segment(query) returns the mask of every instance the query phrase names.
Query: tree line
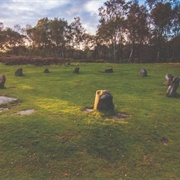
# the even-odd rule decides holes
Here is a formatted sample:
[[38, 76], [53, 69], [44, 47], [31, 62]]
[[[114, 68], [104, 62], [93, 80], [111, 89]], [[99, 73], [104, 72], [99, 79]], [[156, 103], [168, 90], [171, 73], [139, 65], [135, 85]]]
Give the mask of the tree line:
[[0, 23], [0, 49], [2, 54], [11, 54], [15, 55], [55, 57], [78, 59], [87, 60], [105, 60], [111, 62], [158, 62], [180, 62], [180, 53], [179, 49], [180, 45], [180, 4], [178, 0], [146, 0], [142, 5], [136, 0], [131, 1], [121, 0], [107, 0], [102, 7], [99, 8], [99, 25], [98, 23], [96, 34], [94, 35], [87, 33], [81, 22], [80, 17], [75, 17], [73, 21], [69, 23], [63, 18], [48, 19], [47, 17], [40, 19], [34, 27], [28, 25], [24, 28], [17, 24], [13, 29], [8, 27], [4, 28], [3, 22]]

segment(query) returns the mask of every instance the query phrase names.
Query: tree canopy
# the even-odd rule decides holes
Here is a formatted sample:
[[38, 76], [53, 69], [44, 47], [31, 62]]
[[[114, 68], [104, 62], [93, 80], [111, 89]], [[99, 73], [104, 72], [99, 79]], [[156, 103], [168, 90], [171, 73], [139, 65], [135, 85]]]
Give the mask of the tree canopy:
[[38, 20], [37, 24], [33, 27], [30, 25], [26, 25], [26, 27], [22, 28], [17, 23], [13, 29], [8, 27], [4, 28], [3, 22], [0, 22], [0, 47], [1, 53], [20, 55], [28, 55], [51, 56], [55, 57], [79, 59], [90, 60], [96, 60], [101, 59], [113, 62], [179, 62], [180, 54], [178, 47], [180, 47], [180, 6], [177, 0], [146, 0], [142, 5], [136, 0], [132, 1], [120, 0], [107, 0], [102, 7], [99, 8], [99, 25], [98, 23], [96, 34], [94, 35], [89, 34], [83, 26], [80, 17], [75, 17], [73, 21], [69, 23], [63, 18], [58, 18], [50, 19], [46, 17]]

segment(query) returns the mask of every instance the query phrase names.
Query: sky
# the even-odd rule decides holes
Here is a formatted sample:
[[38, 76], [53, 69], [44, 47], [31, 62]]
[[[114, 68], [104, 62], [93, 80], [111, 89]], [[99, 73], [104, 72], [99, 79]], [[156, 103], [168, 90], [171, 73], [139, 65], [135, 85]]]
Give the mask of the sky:
[[103, 5], [106, 0], [0, 0], [0, 22], [4, 23], [4, 28], [9, 27], [13, 29], [15, 25], [20, 24], [21, 28], [25, 28], [27, 24], [31, 25], [32, 27], [36, 26], [37, 22], [41, 19], [46, 17], [49, 19], [60, 18], [68, 21], [69, 24], [73, 21], [75, 17], [80, 17], [82, 25], [86, 30], [88, 33], [93, 34], [96, 32], [99, 19], [98, 10]]

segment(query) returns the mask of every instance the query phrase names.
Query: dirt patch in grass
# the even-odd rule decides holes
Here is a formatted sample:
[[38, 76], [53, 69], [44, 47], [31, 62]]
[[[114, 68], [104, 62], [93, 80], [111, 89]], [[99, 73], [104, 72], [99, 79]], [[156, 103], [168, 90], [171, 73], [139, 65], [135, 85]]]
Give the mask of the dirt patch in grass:
[[123, 121], [129, 116], [131, 116], [126, 114], [126, 113], [118, 113], [114, 115], [104, 116], [103, 117], [104, 120], [108, 119], [112, 119], [118, 121]]
[[93, 110], [93, 108], [91, 107], [87, 107], [83, 110], [86, 112], [92, 112]]
[[29, 115], [35, 112], [35, 110], [34, 109], [30, 109], [28, 110], [23, 110], [16, 113], [16, 114], [21, 115]]
[[[110, 115], [106, 115], [102, 116], [103, 120], [111, 119], [114, 120], [119, 121], [123, 121], [129, 116], [131, 116], [125, 113], [115, 113], [117, 114]], [[86, 107], [84, 110], [84, 112], [90, 113], [91, 112], [94, 110], [92, 107]]]

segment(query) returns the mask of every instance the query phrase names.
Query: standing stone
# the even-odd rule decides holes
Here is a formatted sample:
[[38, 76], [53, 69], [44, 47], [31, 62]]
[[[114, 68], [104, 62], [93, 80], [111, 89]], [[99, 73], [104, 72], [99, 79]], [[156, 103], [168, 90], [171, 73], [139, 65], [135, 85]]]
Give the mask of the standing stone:
[[140, 72], [140, 77], [147, 77], [147, 73], [146, 69], [141, 69]]
[[49, 69], [45, 69], [44, 72], [45, 73], [49, 73]]
[[107, 68], [106, 70], [105, 68], [105, 73], [112, 73], [113, 72], [113, 68]]
[[77, 74], [79, 73], [79, 67], [77, 67], [72, 71]]
[[6, 78], [5, 75], [1, 74], [3, 75], [0, 75], [0, 88], [4, 88], [5, 82], [6, 82]]
[[17, 69], [15, 72], [15, 76], [23, 76], [23, 69], [21, 68]]
[[171, 74], [167, 74], [165, 75], [164, 84], [168, 86], [170, 85], [172, 81], [174, 76], [171, 75]]
[[106, 90], [97, 90], [96, 92], [94, 104], [94, 110], [104, 111], [113, 110], [114, 110], [113, 97], [111, 94], [111, 93]]
[[176, 95], [176, 91], [179, 85], [180, 78], [178, 77], [174, 77], [169, 86], [168, 87], [166, 94], [166, 96], [170, 97], [174, 97]]

